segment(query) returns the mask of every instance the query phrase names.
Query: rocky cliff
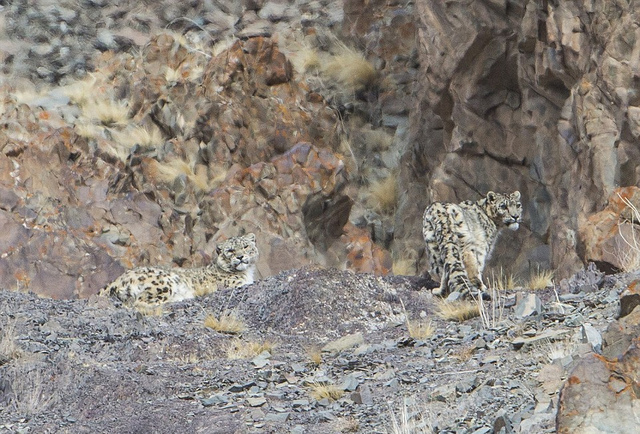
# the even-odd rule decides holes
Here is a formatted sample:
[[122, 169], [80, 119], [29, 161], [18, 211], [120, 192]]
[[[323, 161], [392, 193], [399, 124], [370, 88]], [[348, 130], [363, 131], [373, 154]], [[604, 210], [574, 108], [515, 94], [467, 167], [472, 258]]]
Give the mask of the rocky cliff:
[[475, 199], [488, 191], [522, 190], [526, 222], [518, 233], [500, 241], [490, 265], [504, 267], [523, 277], [540, 268], [554, 269], [559, 277], [569, 275], [590, 258], [583, 228], [591, 214], [602, 209], [616, 186], [636, 185], [638, 168], [637, 70], [634, 5], [623, 2], [400, 2], [352, 0], [341, 2], [162, 2], [154, 4], [91, 2], [12, 2], [3, 6], [1, 18], [3, 71], [1, 152], [2, 286], [28, 288], [57, 297], [86, 297], [125, 267], [145, 263], [189, 265], [206, 262], [216, 239], [260, 227], [261, 273], [265, 277], [296, 264], [314, 263], [379, 273], [390, 272], [423, 273], [426, 268], [420, 231], [422, 210], [430, 201]]

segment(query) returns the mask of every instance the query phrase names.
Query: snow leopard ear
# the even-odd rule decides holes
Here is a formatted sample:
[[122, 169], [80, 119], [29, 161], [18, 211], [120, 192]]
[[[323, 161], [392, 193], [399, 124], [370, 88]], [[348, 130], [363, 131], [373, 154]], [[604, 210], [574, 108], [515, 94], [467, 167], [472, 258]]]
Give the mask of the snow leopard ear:
[[496, 193], [492, 192], [494, 191], [489, 191], [486, 196], [487, 200], [490, 202], [495, 202], [496, 200]]
[[252, 242], [255, 242], [256, 240], [255, 234], [254, 233], [250, 233], [245, 235], [245, 238]]
[[219, 255], [221, 254], [222, 250], [223, 249], [219, 246], [221, 245], [217, 245], [215, 251], [216, 249], [216, 254]]
[[519, 191], [515, 191], [510, 195], [512, 200], [520, 200], [521, 196], [520, 192]]

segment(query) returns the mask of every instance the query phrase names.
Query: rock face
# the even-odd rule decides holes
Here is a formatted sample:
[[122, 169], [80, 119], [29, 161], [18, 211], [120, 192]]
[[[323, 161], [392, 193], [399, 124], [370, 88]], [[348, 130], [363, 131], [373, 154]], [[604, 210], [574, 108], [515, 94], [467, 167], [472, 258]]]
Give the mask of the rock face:
[[[295, 264], [316, 263], [384, 274], [392, 268], [392, 260], [419, 274], [426, 270], [421, 229], [422, 210], [432, 201], [476, 199], [489, 190], [522, 192], [526, 218], [519, 231], [500, 238], [489, 266], [504, 266], [521, 275], [540, 268], [554, 268], [557, 278], [570, 275], [588, 261], [619, 267], [596, 232], [588, 230], [590, 215], [602, 210], [616, 187], [638, 185], [640, 154], [633, 142], [640, 136], [636, 26], [638, 10], [633, 2], [465, 2], [307, 1], [193, 2], [178, 5], [169, 0], [152, 3], [91, 1], [78, 8], [75, 2], [12, 1], [0, 18], [2, 73], [2, 105], [0, 197], [3, 227], [0, 284], [13, 288], [28, 288], [57, 297], [85, 297], [125, 267], [149, 263], [161, 265], [198, 265], [207, 261], [215, 240], [260, 226], [266, 229], [258, 244], [266, 253], [259, 267], [264, 277]], [[307, 151], [319, 161], [301, 160]]]
[[635, 2], [536, 2], [530, 1], [477, 3], [453, 2], [417, 2], [419, 68], [417, 98], [410, 117], [409, 149], [403, 154], [400, 178], [408, 188], [400, 202], [396, 239], [418, 248], [419, 228], [410, 223], [418, 220], [425, 202], [414, 198], [428, 196], [425, 201], [473, 199], [490, 189], [501, 190], [521, 189], [526, 216], [524, 227], [517, 233], [518, 241], [503, 246], [495, 253], [499, 258], [505, 251], [523, 269], [526, 263], [550, 263], [562, 277], [572, 273], [584, 258], [581, 254], [577, 234], [580, 226], [592, 212], [602, 209], [616, 186], [638, 184], [639, 157], [635, 142], [639, 134], [636, 95], [638, 91], [636, 53], [639, 48], [635, 23], [638, 12]]
[[580, 227], [579, 235], [584, 247], [584, 257], [590, 261], [597, 262], [602, 269], [632, 270], [638, 267], [640, 256], [640, 243], [638, 231], [640, 227], [640, 190], [636, 187], [616, 188], [611, 195], [605, 209], [590, 216]]

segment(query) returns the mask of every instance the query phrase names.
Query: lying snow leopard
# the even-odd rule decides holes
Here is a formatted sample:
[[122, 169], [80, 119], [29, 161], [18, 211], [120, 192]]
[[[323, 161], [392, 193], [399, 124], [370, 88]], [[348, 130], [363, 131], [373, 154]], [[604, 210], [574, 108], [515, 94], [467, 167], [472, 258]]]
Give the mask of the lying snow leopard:
[[459, 204], [435, 202], [426, 208], [423, 219], [423, 232], [432, 275], [436, 274], [440, 279], [440, 286], [432, 291], [436, 295], [446, 296], [455, 290], [465, 297], [478, 292], [482, 294], [487, 289], [482, 280], [482, 275], [486, 262], [490, 256], [499, 231], [505, 227], [515, 231], [521, 222], [522, 208], [519, 190], [509, 194], [496, 193], [489, 191], [486, 196], [475, 202], [465, 201]]
[[222, 287], [239, 287], [254, 282], [255, 263], [258, 257], [255, 235], [251, 233], [246, 235], [228, 239], [216, 247], [217, 257], [215, 262], [205, 267], [189, 269], [183, 268], [140, 267], [127, 271], [100, 291], [100, 295], [115, 297], [132, 306], [158, 305], [168, 302], [174, 302], [193, 298], [211, 293]]

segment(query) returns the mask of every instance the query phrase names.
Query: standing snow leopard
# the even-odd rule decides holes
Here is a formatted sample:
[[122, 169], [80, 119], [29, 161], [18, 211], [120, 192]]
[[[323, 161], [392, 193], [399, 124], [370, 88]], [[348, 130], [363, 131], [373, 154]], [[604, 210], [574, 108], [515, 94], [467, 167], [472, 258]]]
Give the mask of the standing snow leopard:
[[521, 196], [519, 190], [507, 195], [490, 191], [486, 196], [475, 202], [465, 201], [459, 204], [436, 202], [426, 208], [423, 219], [423, 233], [430, 265], [430, 273], [438, 276], [441, 285], [433, 290], [434, 294], [444, 296], [455, 291], [466, 297], [470, 294], [484, 293], [486, 287], [482, 280], [482, 273], [492, 251], [499, 231], [506, 227], [514, 231], [518, 229], [521, 221], [522, 211]]

